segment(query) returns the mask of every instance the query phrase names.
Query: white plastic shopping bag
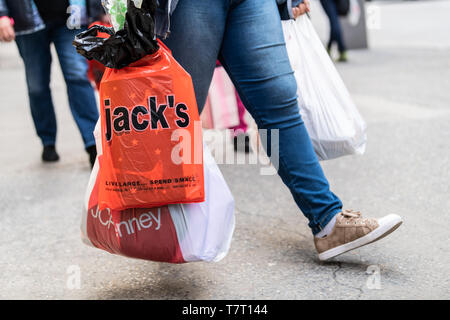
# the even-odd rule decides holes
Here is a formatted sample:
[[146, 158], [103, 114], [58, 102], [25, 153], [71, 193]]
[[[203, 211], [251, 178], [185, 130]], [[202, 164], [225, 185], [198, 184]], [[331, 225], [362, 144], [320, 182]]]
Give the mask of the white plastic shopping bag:
[[101, 143], [99, 139], [99, 131], [97, 127], [94, 133], [96, 137], [98, 156], [92, 172], [86, 193], [81, 225], [82, 239], [84, 243], [112, 253], [129, 257], [162, 262], [179, 263], [198, 261], [218, 261], [226, 255], [229, 249], [235, 225], [234, 206], [234, 200], [228, 187], [208, 148], [204, 145], [204, 170], [206, 199], [204, 203], [170, 205], [161, 207], [142, 209], [129, 209], [121, 211], [115, 211], [108, 209], [98, 211], [98, 174], [101, 169], [102, 156]]
[[283, 28], [288, 54], [298, 85], [298, 100], [301, 114], [313, 144], [316, 153], [321, 161], [351, 154], [363, 154], [366, 146], [366, 125], [352, 100], [348, 91], [318, 36], [310, 20], [305, 14], [294, 20], [283, 21]]

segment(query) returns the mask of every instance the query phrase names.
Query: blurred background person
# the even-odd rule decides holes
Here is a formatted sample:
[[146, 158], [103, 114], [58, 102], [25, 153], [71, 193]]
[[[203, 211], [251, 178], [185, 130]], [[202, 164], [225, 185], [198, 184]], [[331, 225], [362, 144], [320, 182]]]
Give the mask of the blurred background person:
[[15, 40], [21, 57], [24, 61], [30, 108], [36, 131], [43, 144], [42, 160], [46, 162], [59, 161], [59, 156], [55, 149], [57, 129], [57, 125], [50, 87], [50, 78], [52, 57], [50, 48], [53, 42], [57, 53], [66, 84], [69, 103], [71, 111], [82, 137], [92, 166], [95, 160], [96, 152], [93, 131], [99, 116], [94, 91], [87, 77], [87, 62], [82, 56], [78, 55], [72, 44], [75, 35], [80, 32], [91, 22], [98, 19], [102, 19], [104, 12], [100, 0], [0, 0], [0, 41], [8, 42]]
[[338, 62], [347, 62], [347, 51], [345, 43], [343, 38], [341, 25], [339, 19], [339, 15], [347, 15], [349, 10], [350, 4], [349, 0], [319, 0], [329, 20], [330, 26], [330, 33], [329, 40], [327, 46], [327, 52], [331, 55], [333, 43], [337, 43], [339, 54]]
[[250, 153], [250, 138], [247, 133], [248, 129], [248, 125], [245, 118], [246, 113], [246, 109], [237, 91], [228, 75], [218, 59], [213, 77], [208, 93], [208, 97], [204, 109], [206, 111], [202, 113], [202, 121], [206, 122], [205, 128], [224, 129], [231, 129], [234, 148], [235, 151], [241, 151], [246, 153]]
[[234, 150], [236, 151], [248, 153], [251, 151], [250, 142], [250, 137], [247, 132], [248, 130], [248, 125], [245, 119], [246, 109], [236, 89], [235, 92], [237, 103], [237, 107], [239, 119], [239, 124], [236, 126], [231, 128], [234, 133], [233, 140]]

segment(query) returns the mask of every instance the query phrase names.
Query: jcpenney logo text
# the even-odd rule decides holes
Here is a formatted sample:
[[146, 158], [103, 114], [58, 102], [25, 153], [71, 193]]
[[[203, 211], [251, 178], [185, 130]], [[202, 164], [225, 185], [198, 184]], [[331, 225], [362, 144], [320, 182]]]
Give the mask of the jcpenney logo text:
[[[160, 229], [161, 225], [161, 209], [159, 208], [152, 209], [145, 213], [140, 214], [138, 217], [135, 217], [116, 223], [112, 220], [111, 210], [108, 208], [100, 211], [98, 206], [94, 209], [90, 209], [90, 213], [93, 218], [98, 220], [101, 224], [109, 229], [114, 228], [117, 235], [121, 238], [124, 231], [128, 235], [133, 234], [144, 229], [149, 229], [153, 227], [156, 231]], [[151, 211], [156, 211], [156, 215], [154, 212]]]

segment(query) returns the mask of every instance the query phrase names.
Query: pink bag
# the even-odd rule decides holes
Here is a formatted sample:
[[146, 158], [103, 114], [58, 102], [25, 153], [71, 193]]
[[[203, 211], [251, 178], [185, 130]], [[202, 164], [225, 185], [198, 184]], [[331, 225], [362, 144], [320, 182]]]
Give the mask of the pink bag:
[[209, 89], [207, 101], [201, 116], [201, 119], [205, 128], [212, 128], [220, 130], [234, 127], [239, 125], [239, 120], [238, 107], [236, 97], [235, 88], [231, 80], [223, 67], [220, 66], [215, 68], [213, 78]]
[[214, 129], [214, 125], [209, 96], [208, 96], [204, 107], [200, 116], [200, 120], [202, 121], [202, 127], [206, 129]]

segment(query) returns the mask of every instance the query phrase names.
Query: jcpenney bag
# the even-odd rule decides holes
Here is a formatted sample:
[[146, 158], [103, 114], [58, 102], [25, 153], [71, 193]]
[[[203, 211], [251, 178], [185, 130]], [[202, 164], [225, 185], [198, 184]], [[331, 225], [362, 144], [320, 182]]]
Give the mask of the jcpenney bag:
[[206, 202], [195, 204], [177, 204], [153, 208], [126, 209], [122, 211], [112, 210], [108, 208], [100, 210], [98, 205], [99, 177], [98, 172], [102, 170], [102, 150], [99, 138], [99, 130], [96, 130], [98, 157], [92, 172], [86, 193], [85, 204], [82, 217], [82, 240], [87, 244], [112, 253], [129, 257], [162, 262], [179, 263], [198, 261], [217, 261], [223, 258], [228, 252], [235, 224], [234, 209], [234, 200], [220, 171], [206, 146], [204, 152], [204, 169], [206, 197]]
[[287, 49], [292, 67], [298, 84], [298, 100], [301, 114], [313, 144], [316, 153], [321, 161], [351, 154], [364, 154], [366, 142], [366, 125], [351, 98], [349, 93], [324, 47], [314, 29], [312, 24], [305, 14], [294, 20], [283, 21], [283, 28]]
[[[123, 29], [115, 31], [104, 26], [96, 25], [77, 36], [74, 42], [78, 52], [89, 59], [95, 59], [107, 67], [100, 84], [100, 108], [103, 155], [102, 166], [99, 175], [98, 205], [100, 209], [123, 210], [129, 208], [146, 208], [170, 204], [203, 202], [205, 198], [202, 156], [202, 133], [192, 80], [190, 76], [173, 57], [169, 49], [154, 37], [154, 26], [155, 0], [142, 0], [137, 8], [134, 2], [129, 0]], [[99, 37], [98, 32], [110, 34], [109, 38]]]

